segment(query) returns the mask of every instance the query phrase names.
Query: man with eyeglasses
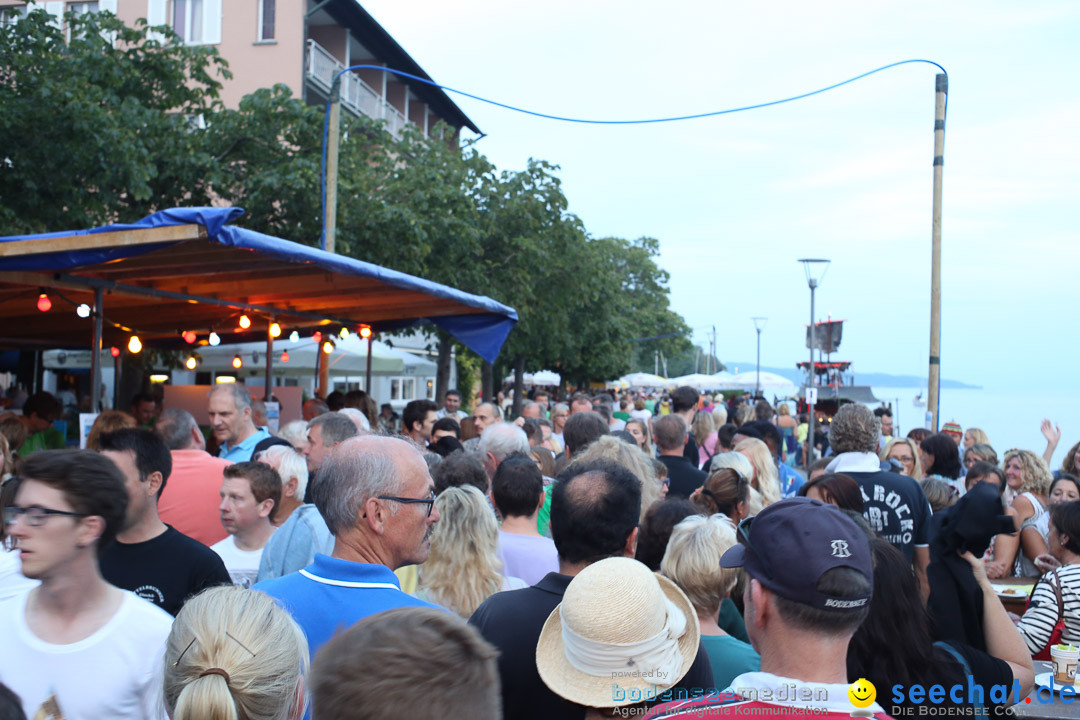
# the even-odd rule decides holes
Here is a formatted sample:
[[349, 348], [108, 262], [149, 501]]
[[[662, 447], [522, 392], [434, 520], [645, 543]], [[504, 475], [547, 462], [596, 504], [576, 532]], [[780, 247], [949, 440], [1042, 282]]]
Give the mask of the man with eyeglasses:
[[370, 615], [401, 606], [432, 606], [401, 591], [394, 569], [424, 562], [428, 556], [431, 531], [439, 518], [432, 479], [422, 455], [410, 443], [397, 438], [369, 435], [349, 439], [330, 450], [312, 484], [313, 501], [336, 540], [331, 555], [316, 554], [314, 561], [300, 572], [258, 583], [253, 587], [270, 595], [286, 608], [305, 632], [312, 657], [340, 628], [346, 628]]
[[26, 717], [150, 719], [157, 716], [161, 685], [154, 672], [159, 668], [172, 619], [167, 613], [133, 594], [107, 583], [101, 576], [98, 558], [102, 548], [111, 543], [124, 523], [128, 497], [123, 476], [111, 461], [95, 453], [73, 449], [38, 452], [24, 460], [13, 504], [4, 508], [6, 531], [19, 550], [23, 575], [40, 580], [41, 585], [0, 602], [0, 638], [4, 638], [0, 659], [0, 682], [19, 695]]

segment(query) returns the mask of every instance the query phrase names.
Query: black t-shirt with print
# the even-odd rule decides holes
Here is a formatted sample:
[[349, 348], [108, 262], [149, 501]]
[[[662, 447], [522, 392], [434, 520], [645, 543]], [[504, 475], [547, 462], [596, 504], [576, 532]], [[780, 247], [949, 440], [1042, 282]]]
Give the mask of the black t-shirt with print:
[[929, 526], [931, 514], [929, 505], [921, 486], [913, 478], [886, 471], [870, 472], [858, 472], [840, 471], [856, 480], [861, 488], [865, 508], [864, 516], [875, 531], [903, 553], [908, 562], [913, 562], [914, 547], [918, 545], [928, 545]]
[[188, 598], [212, 586], [230, 584], [231, 579], [220, 557], [208, 547], [168, 526], [165, 532], [150, 540], [139, 543], [112, 542], [101, 554], [100, 567], [102, 575], [106, 581], [150, 601], [175, 616]]

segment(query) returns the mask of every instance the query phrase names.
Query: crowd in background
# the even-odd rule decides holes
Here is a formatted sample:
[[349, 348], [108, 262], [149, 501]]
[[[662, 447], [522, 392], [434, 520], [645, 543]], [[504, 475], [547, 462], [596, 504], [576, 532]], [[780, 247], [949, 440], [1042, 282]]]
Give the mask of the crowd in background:
[[[243, 386], [223, 385], [209, 393], [207, 433], [190, 414], [139, 395], [128, 413], [109, 411], [98, 416], [84, 450], [60, 449], [50, 431], [58, 403], [42, 392], [26, 399], [22, 415], [0, 417], [3, 483], [0, 564], [0, 636], [14, 639], [0, 659], [0, 710], [56, 717], [301, 718], [470, 716], [484, 718], [747, 715], [785, 704], [776, 691], [790, 684], [812, 693], [826, 715], [846, 716], [853, 709], [846, 690], [859, 677], [879, 685], [949, 684], [973, 678], [987, 707], [1021, 702], [1034, 684], [1033, 659], [1059, 638], [1080, 645], [1080, 442], [1053, 473], [1047, 465], [1061, 432], [1044, 422], [1045, 456], [1014, 448], [999, 456], [982, 431], [947, 423], [940, 434], [918, 431], [894, 438], [890, 412], [854, 404], [841, 407], [814, 448], [806, 447], [806, 421], [786, 402], [704, 396], [689, 386], [666, 392], [532, 393], [512, 419], [501, 401], [479, 403], [467, 414], [456, 390], [441, 405], [418, 399], [397, 412], [360, 391], [307, 400], [301, 419], [270, 433], [263, 406]], [[1040, 578], [1023, 618], [1007, 615], [990, 581], [1008, 576]], [[879, 718], [919, 704], [909, 697], [897, 705], [868, 704]], [[1019, 683], [1020, 698], [995, 696], [990, 689]]]

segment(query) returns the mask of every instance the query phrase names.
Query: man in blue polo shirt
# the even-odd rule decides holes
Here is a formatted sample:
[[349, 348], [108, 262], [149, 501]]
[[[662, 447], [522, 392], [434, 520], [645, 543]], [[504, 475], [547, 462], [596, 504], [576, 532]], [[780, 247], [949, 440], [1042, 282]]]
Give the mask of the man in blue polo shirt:
[[422, 455], [409, 443], [397, 438], [370, 435], [351, 438], [335, 447], [322, 464], [312, 487], [313, 500], [335, 539], [332, 555], [316, 554], [313, 562], [301, 571], [255, 584], [254, 589], [268, 593], [290, 612], [306, 634], [312, 657], [334, 634], [373, 614], [402, 606], [433, 606], [402, 592], [393, 570], [406, 565], [422, 563], [427, 558], [431, 532], [440, 515], [434, 504], [434, 484]]
[[265, 429], [258, 428], [253, 424], [251, 398], [246, 386], [234, 384], [216, 385], [209, 394], [208, 413], [213, 432], [220, 448], [219, 457], [234, 462], [246, 462], [251, 460], [255, 446], [261, 441], [271, 436]]

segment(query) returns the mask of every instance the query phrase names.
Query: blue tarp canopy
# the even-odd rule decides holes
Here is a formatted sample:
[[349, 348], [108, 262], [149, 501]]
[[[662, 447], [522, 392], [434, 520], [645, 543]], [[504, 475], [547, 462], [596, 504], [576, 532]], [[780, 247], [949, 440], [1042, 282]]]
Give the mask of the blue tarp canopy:
[[[94, 290], [103, 290], [103, 345], [124, 347], [133, 332], [149, 347], [187, 347], [180, 333], [193, 330], [202, 344], [212, 329], [225, 343], [265, 338], [270, 321], [279, 322], [286, 337], [292, 330], [333, 332], [368, 325], [377, 333], [430, 322], [446, 331], [489, 362], [493, 362], [518, 317], [515, 310], [493, 300], [371, 264], [230, 225], [244, 211], [238, 208], [179, 208], [158, 212], [136, 223], [37, 235], [0, 237], [0, 348], [86, 347], [90, 344], [92, 320], [76, 315], [77, 304], [94, 305]], [[40, 293], [47, 292], [53, 308], [44, 313], [35, 306]], [[237, 322], [244, 313], [253, 321], [249, 329], [240, 329]]]

